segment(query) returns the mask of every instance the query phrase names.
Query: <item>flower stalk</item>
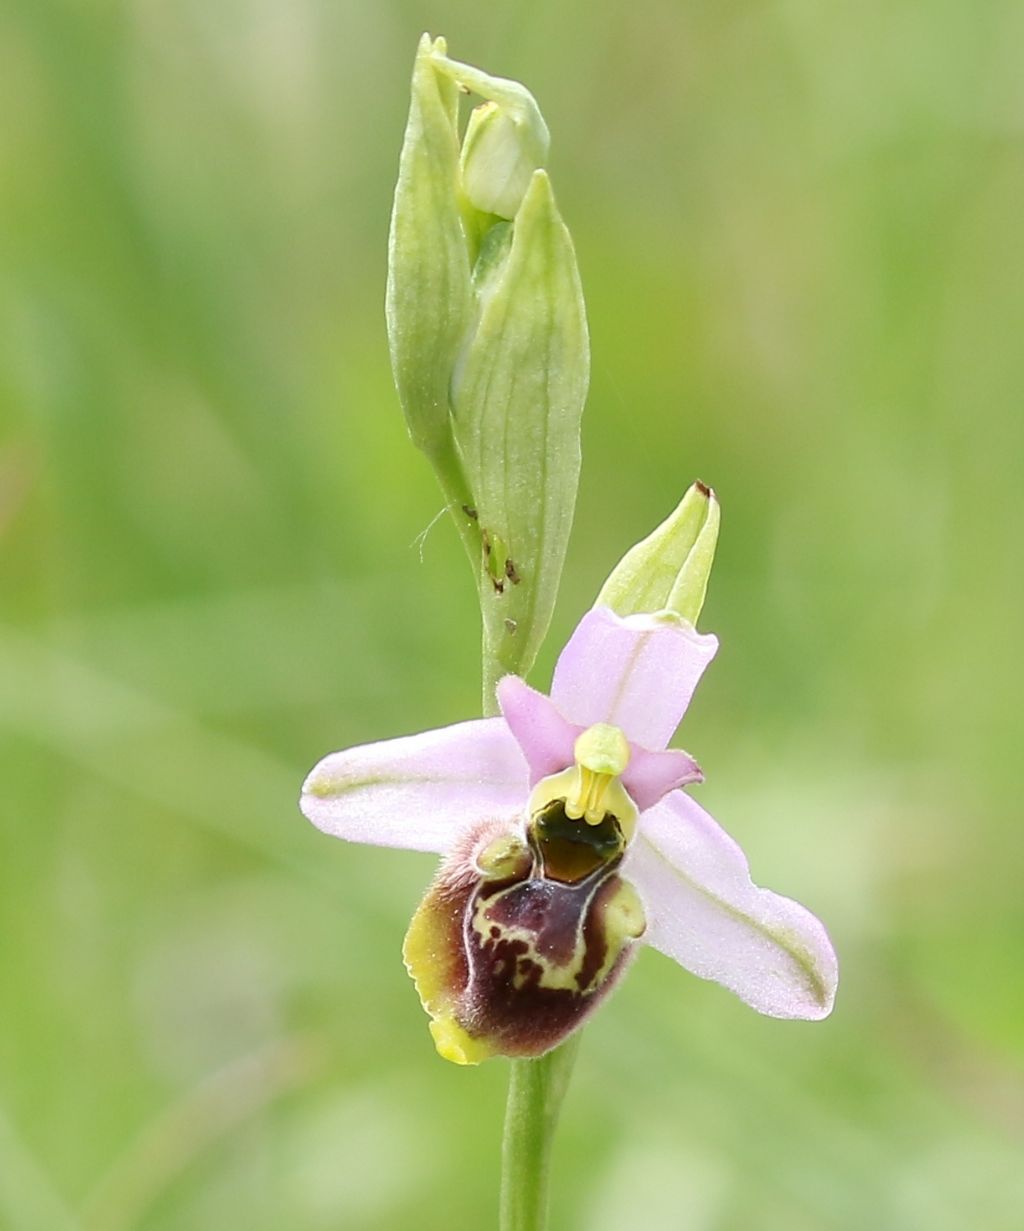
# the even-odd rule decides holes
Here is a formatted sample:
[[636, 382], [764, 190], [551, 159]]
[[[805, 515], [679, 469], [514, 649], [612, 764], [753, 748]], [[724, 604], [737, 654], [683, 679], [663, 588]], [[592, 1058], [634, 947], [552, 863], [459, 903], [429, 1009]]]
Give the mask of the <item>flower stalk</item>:
[[[550, 1183], [550, 1163], [554, 1137], [582, 1038], [582, 1031], [578, 1030], [559, 1046], [541, 1057], [509, 1060], [509, 1080], [502, 1141], [498, 1231], [544, 1231], [547, 1225]], [[505, 671], [500, 660], [491, 652], [485, 637], [482, 656], [482, 712], [486, 718], [499, 714], [496, 686]]]
[[547, 1218], [551, 1150], [561, 1108], [583, 1035], [578, 1031], [559, 1047], [539, 1059], [510, 1061], [510, 1079], [503, 1136], [499, 1231], [543, 1231]]

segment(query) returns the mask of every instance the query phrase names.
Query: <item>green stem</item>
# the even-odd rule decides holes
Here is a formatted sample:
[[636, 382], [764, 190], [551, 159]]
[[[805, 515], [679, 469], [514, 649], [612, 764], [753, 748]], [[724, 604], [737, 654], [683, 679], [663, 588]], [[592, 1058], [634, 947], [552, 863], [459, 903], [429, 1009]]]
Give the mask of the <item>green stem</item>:
[[484, 716], [492, 716], [499, 712], [496, 693], [496, 687], [501, 678], [508, 673], [508, 669], [503, 665], [495, 654], [488, 652], [488, 637], [486, 627], [482, 632], [483, 647], [482, 676], [482, 710]]
[[[427, 454], [444, 493], [447, 507], [451, 515], [479, 585], [487, 585], [486, 576], [482, 577], [482, 539], [473, 497], [450, 433], [447, 438]], [[497, 715], [496, 684], [509, 670], [491, 649], [481, 597], [482, 641], [482, 712], [485, 717]]]
[[551, 1149], [561, 1107], [578, 1051], [581, 1036], [578, 1031], [559, 1047], [541, 1058], [511, 1061], [510, 1080], [503, 1137], [499, 1231], [543, 1231], [547, 1222], [548, 1194]]
[[[496, 694], [496, 684], [508, 670], [500, 660], [492, 646], [485, 626], [482, 631], [482, 713], [484, 717], [496, 716], [500, 711]], [[483, 611], [481, 611], [482, 621], [484, 618]]]
[[[510, 1079], [503, 1136], [499, 1231], [543, 1231], [547, 1218], [550, 1153], [561, 1107], [579, 1047], [581, 1035], [579, 1030], [565, 1042], [539, 1059], [510, 1060]], [[498, 711], [494, 685], [506, 671], [490, 648], [485, 634], [482, 654], [483, 716], [494, 716]]]

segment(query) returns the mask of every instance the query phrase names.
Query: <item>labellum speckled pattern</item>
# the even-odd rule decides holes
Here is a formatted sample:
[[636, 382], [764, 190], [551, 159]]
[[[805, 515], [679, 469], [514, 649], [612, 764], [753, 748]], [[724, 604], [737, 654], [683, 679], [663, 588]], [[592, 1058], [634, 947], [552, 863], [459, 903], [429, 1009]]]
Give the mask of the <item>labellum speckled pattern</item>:
[[461, 1063], [474, 1063], [491, 1055], [538, 1057], [560, 1043], [587, 1017], [623, 973], [645, 928], [642, 908], [634, 889], [617, 874], [626, 847], [616, 819], [608, 812], [598, 826], [566, 817], [563, 800], [554, 800], [534, 814], [524, 836], [503, 825], [485, 825], [445, 861], [413, 919], [405, 944], [405, 960], [432, 1021], [432, 1031], [441, 1053]]

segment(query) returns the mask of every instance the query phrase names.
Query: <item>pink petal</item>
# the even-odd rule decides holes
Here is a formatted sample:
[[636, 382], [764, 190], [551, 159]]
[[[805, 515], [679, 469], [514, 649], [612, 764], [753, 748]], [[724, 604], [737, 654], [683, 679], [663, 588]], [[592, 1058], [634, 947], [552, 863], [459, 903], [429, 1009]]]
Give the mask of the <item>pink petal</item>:
[[714, 635], [702, 635], [680, 621], [649, 615], [618, 616], [608, 608], [598, 607], [586, 613], [558, 659], [550, 697], [566, 719], [584, 728], [601, 721], [620, 727], [631, 741], [650, 749], [663, 749], [676, 729], [703, 672], [719, 647]]
[[304, 783], [300, 805], [307, 818], [322, 831], [351, 841], [441, 853], [447, 852], [465, 828], [475, 822], [514, 816], [524, 807], [528, 793], [527, 765], [503, 718], [490, 718], [461, 723], [411, 736], [364, 745], [328, 755], [315, 766]]
[[622, 778], [623, 784], [639, 811], [643, 812], [655, 804], [671, 791], [685, 785], [703, 781], [703, 775], [696, 761], [687, 752], [680, 750], [651, 751], [632, 744], [630, 762]]
[[572, 766], [574, 762], [574, 743], [581, 729], [567, 722], [549, 698], [533, 689], [517, 676], [508, 675], [498, 683], [497, 694], [503, 715], [529, 766], [531, 786], [544, 777]]
[[[570, 767], [574, 762], [574, 742], [584, 728], [567, 722], [549, 698], [528, 686], [520, 677], [510, 675], [503, 678], [498, 685], [498, 697], [503, 714], [529, 765], [531, 786], [542, 778]], [[623, 776], [623, 783], [640, 812], [653, 805], [671, 790], [704, 779], [699, 767], [688, 753], [678, 750], [651, 751], [632, 744], [630, 764]]]
[[635, 885], [644, 902], [649, 926], [643, 939], [672, 958], [694, 974], [723, 984], [759, 1012], [782, 1018], [822, 1019], [832, 1010], [838, 976], [836, 957], [821, 921], [799, 904], [751, 883], [747, 861], [738, 845], [690, 798], [679, 791], [643, 815], [639, 836], [630, 849], [622, 874]]

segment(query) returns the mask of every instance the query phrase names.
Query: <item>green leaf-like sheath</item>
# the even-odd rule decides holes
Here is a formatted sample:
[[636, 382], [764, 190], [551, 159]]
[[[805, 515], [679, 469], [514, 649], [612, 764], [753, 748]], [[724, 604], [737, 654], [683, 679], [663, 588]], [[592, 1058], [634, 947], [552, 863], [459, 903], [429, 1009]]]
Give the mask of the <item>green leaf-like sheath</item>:
[[489, 269], [479, 288], [479, 321], [453, 380], [452, 399], [456, 440], [475, 499], [483, 547], [479, 573], [485, 641], [500, 670], [522, 672], [529, 668], [550, 622], [572, 523], [580, 464], [580, 422], [589, 380], [589, 344], [584, 304], [572, 241], [556, 207], [547, 173], [537, 170], [516, 216], [511, 246], [497, 269]]

